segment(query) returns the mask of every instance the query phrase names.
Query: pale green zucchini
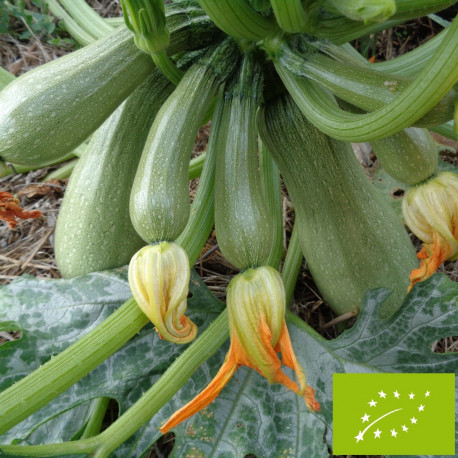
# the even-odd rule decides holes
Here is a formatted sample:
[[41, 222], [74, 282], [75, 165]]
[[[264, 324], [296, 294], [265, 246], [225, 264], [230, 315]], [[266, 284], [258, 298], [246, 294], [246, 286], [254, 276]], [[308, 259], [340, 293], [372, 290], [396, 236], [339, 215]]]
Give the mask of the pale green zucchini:
[[394, 178], [406, 184], [413, 185], [420, 183], [432, 176], [436, 171], [438, 163], [438, 147], [433, 138], [426, 129], [409, 128], [392, 136], [379, 140], [375, 140], [370, 142], [374, 152], [384, 169], [389, 174]]
[[130, 192], [141, 154], [149, 129], [159, 108], [173, 89], [173, 85], [156, 69], [147, 79], [108, 119], [94, 135], [86, 151], [79, 160], [73, 172], [67, 188], [57, 222], [55, 237], [55, 251], [57, 264], [63, 277], [73, 277], [91, 272], [114, 268], [127, 264], [133, 255], [144, 243], [135, 231], [130, 220], [128, 207]]
[[[22, 165], [41, 165], [52, 161], [66, 154], [88, 137], [143, 80], [155, 68], [151, 58], [136, 47], [132, 33], [124, 27], [120, 27], [111, 34], [77, 51], [41, 66], [27, 73], [8, 85], [7, 89], [0, 93], [0, 155], [5, 160]], [[205, 44], [212, 37], [208, 30], [212, 30], [209, 19], [196, 13], [191, 18], [186, 9], [174, 6], [170, 19], [171, 43], [168, 51], [172, 54], [200, 44], [199, 39], [205, 31], [208, 36], [201, 41]]]
[[231, 38], [226, 41], [190, 67], [177, 87], [161, 108], [149, 133], [131, 192], [130, 211], [132, 222], [139, 235], [148, 243], [155, 243], [161, 241], [173, 241], [181, 234], [189, 218], [190, 205], [188, 171], [189, 161], [196, 135], [209, 106], [224, 78], [229, 76], [237, 61], [238, 51], [236, 44]]
[[98, 41], [70, 54], [50, 62], [24, 74], [0, 93], [0, 156], [9, 161], [22, 165], [40, 165], [64, 155], [78, 145], [97, 128], [154, 68], [150, 58], [136, 48], [131, 32], [123, 28]]
[[6, 70], [4, 68], [0, 67], [0, 91], [1, 91], [10, 83], [16, 79], [15, 76]]
[[331, 139], [308, 122], [289, 96], [283, 96], [268, 104], [260, 111], [258, 127], [263, 140], [279, 166], [295, 208], [300, 244], [313, 277], [324, 298], [337, 313], [358, 312], [362, 305], [364, 293], [370, 288], [385, 287], [394, 290], [382, 307], [381, 314], [388, 317], [401, 305], [409, 284], [409, 273], [417, 264], [414, 249], [404, 228], [396, 216], [368, 180], [361, 168], [349, 144]]
[[244, 58], [235, 84], [230, 86], [225, 95], [225, 100], [216, 141], [219, 147], [217, 159], [215, 183], [215, 227], [217, 240], [224, 257], [236, 267], [244, 269], [268, 264], [272, 248], [274, 228], [272, 219], [263, 190], [259, 168], [256, 123], [256, 113], [262, 94], [263, 80], [261, 70], [248, 53]]

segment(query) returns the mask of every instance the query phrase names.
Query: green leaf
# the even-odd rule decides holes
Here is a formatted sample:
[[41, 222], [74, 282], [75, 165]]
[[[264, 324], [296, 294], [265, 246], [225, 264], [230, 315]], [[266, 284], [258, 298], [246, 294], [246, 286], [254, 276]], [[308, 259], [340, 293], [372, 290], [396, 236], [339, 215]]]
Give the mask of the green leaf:
[[[259, 456], [327, 457], [332, 443], [332, 374], [338, 372], [455, 372], [458, 367], [458, 354], [434, 354], [430, 345], [439, 338], [458, 334], [458, 285], [442, 275], [436, 274], [428, 280], [415, 286], [397, 313], [387, 321], [378, 319], [378, 310], [389, 293], [388, 289], [372, 290], [366, 294], [365, 305], [356, 324], [333, 341], [326, 341], [298, 318], [289, 314], [289, 328], [296, 354], [306, 371], [308, 383], [316, 389], [316, 396], [322, 407], [320, 414], [309, 414], [302, 399], [279, 385], [271, 385], [255, 371], [244, 368], [239, 369], [217, 399], [205, 409], [176, 428], [175, 457], [196, 456], [242, 457], [250, 453]], [[0, 367], [9, 366], [0, 383], [5, 385], [4, 376], [11, 381], [26, 373], [86, 332], [121, 303], [129, 294], [124, 271], [93, 274], [71, 280], [46, 281], [22, 279], [0, 290], [0, 317], [21, 327], [24, 334], [21, 340], [0, 347]], [[4, 444], [18, 437], [33, 443], [65, 440], [81, 427], [85, 417], [85, 402], [92, 398], [106, 395], [118, 400], [122, 412], [139, 398], [160, 376], [183, 348], [160, 340], [150, 325], [118, 352], [78, 383], [1, 438]], [[118, 457], [141, 457], [160, 436], [159, 427], [170, 415], [200, 392], [218, 371], [227, 350], [227, 345], [196, 371], [189, 381], [163, 409], [111, 456]], [[214, 299], [197, 275], [193, 272], [191, 288], [193, 295], [189, 302], [189, 315], [203, 330], [222, 308], [222, 304]], [[58, 437], [58, 419], [50, 420], [51, 416], [78, 405], [79, 411], [73, 411], [73, 429], [63, 413], [62, 437]], [[46, 424], [29, 436], [30, 431], [39, 423], [49, 420]], [[47, 425], [53, 433], [47, 436]], [[72, 323], [77, 324], [71, 334]]]

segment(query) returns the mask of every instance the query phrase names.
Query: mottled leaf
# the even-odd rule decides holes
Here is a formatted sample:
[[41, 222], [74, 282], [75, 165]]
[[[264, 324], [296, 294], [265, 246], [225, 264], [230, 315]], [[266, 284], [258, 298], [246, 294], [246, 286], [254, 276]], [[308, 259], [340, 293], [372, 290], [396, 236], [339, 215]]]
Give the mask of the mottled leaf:
[[[323, 410], [318, 414], [309, 413], [302, 399], [278, 385], [271, 385], [254, 370], [240, 368], [214, 403], [175, 429], [176, 439], [173, 457], [194, 456], [242, 457], [250, 453], [259, 456], [327, 457], [332, 443], [332, 374], [338, 372], [454, 372], [458, 367], [458, 354], [436, 354], [431, 351], [431, 343], [439, 338], [458, 334], [458, 285], [439, 274], [424, 282], [416, 285], [396, 314], [385, 322], [378, 318], [378, 309], [389, 293], [386, 289], [367, 292], [363, 310], [356, 324], [334, 341], [327, 341], [297, 318], [292, 318], [289, 327], [296, 354], [306, 370], [308, 383], [314, 387]], [[117, 399], [122, 412], [139, 398], [160, 376], [183, 348], [160, 340], [150, 325], [120, 350], [87, 376], [52, 402], [1, 438], [5, 444], [15, 438], [22, 438], [31, 443], [66, 440], [72, 431], [67, 431], [59, 438], [53, 433], [49, 438], [45, 427], [29, 435], [34, 426], [56, 414], [95, 397], [108, 396]], [[99, 282], [108, 304], [87, 320], [89, 328], [103, 315], [115, 309], [129, 294], [123, 272], [88, 275], [80, 279], [49, 282], [25, 279], [2, 289], [0, 300], [0, 317], [19, 324], [24, 331], [22, 341], [0, 348], [0, 358], [8, 353], [21, 360], [21, 352], [29, 356], [8, 371], [19, 371], [22, 363], [27, 366], [21, 376], [54, 353], [42, 352], [40, 339], [30, 340], [30, 335], [46, 335], [45, 328], [36, 329], [32, 316], [38, 309], [45, 315], [40, 283], [46, 283], [46, 292], [52, 284], [72, 289], [67, 295], [63, 287], [59, 301], [67, 306], [69, 315], [88, 308], [88, 295], [74, 290], [90, 288], [93, 304], [98, 304], [94, 284]], [[115, 457], [138, 457], [143, 455], [160, 436], [158, 428], [175, 411], [195, 396], [215, 376], [227, 350], [227, 344], [196, 371], [189, 381], [164, 408], [114, 453]], [[212, 297], [198, 277], [194, 273], [191, 288], [194, 297], [190, 300], [190, 316], [203, 330], [221, 309], [222, 305]], [[63, 348], [87, 330], [81, 329], [70, 336], [65, 324], [72, 319], [60, 319], [66, 339]], [[84, 415], [80, 411], [81, 420], [75, 424], [75, 430], [82, 425]], [[58, 306], [50, 307], [55, 320]], [[26, 292], [27, 288], [33, 290], [33, 300]], [[34, 362], [30, 361], [32, 352], [37, 352]], [[54, 328], [55, 338], [61, 334]], [[57, 350], [49, 343], [47, 349]], [[52, 298], [48, 305], [57, 303]], [[15, 350], [22, 343], [22, 350]]]

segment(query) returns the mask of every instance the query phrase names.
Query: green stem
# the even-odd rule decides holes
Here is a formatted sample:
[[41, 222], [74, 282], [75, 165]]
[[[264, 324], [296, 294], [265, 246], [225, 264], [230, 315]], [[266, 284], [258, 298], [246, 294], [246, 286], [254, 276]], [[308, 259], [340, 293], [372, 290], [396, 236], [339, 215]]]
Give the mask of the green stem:
[[308, 31], [311, 27], [311, 25], [315, 18], [316, 8], [309, 8], [307, 9], [301, 0], [271, 0], [271, 3], [277, 22], [283, 31], [290, 33], [294, 33]]
[[201, 175], [204, 165], [206, 159], [207, 153], [203, 153], [198, 156], [192, 159], [191, 160], [189, 166], [189, 180], [192, 180], [199, 177]]
[[273, 33], [277, 28], [275, 22], [265, 17], [253, 10], [245, 0], [198, 0], [201, 6], [216, 25], [227, 34], [239, 39], [246, 39], [252, 41], [258, 41]]
[[68, 178], [69, 178], [75, 167], [78, 161], [78, 158], [74, 159], [55, 170], [48, 174], [42, 179], [39, 181], [45, 182], [52, 179], [57, 179], [62, 180]]
[[94, 400], [92, 408], [90, 414], [90, 418], [80, 439], [84, 439], [89, 438], [95, 436], [99, 434], [101, 429], [103, 420], [105, 416], [110, 400], [110, 397], [101, 397]]
[[298, 231], [297, 225], [295, 224], [291, 235], [288, 248], [282, 270], [282, 276], [285, 287], [286, 299], [286, 303], [289, 304], [292, 300], [295, 287], [303, 260], [303, 255], [299, 244]]
[[260, 167], [261, 183], [264, 196], [269, 212], [273, 221], [273, 239], [270, 254], [266, 264], [278, 269], [283, 253], [283, 224], [282, 203], [281, 184], [280, 173], [278, 168], [272, 157], [258, 137], [258, 143], [260, 143]]
[[175, 64], [167, 55], [164, 50], [153, 54], [152, 55], [153, 60], [156, 65], [161, 71], [170, 81], [176, 85], [180, 82], [184, 74], [183, 70], [180, 70]]
[[0, 394], [0, 404], [2, 408], [2, 415], [0, 419], [0, 435], [24, 419], [63, 392], [74, 383], [82, 378], [130, 339], [149, 321], [138, 307], [132, 297], [102, 323], [58, 355], [52, 358], [33, 372], [16, 383]]
[[432, 57], [444, 39], [449, 29], [445, 29], [430, 40], [411, 51], [404, 54], [383, 62], [377, 62], [373, 64], [366, 64], [373, 68], [390, 74], [408, 77], [415, 77], [424, 67]]
[[26, 454], [30, 456], [59, 456], [67, 454], [95, 452], [94, 457], [108, 457], [112, 451], [118, 447], [133, 434], [166, 404], [187, 381], [198, 367], [214, 354], [229, 336], [229, 330], [227, 316], [227, 312], [223, 311], [210, 325], [169, 367], [160, 378], [146, 393], [113, 424], [98, 436], [92, 438], [57, 444], [51, 444], [32, 446], [20, 446], [14, 445], [0, 446], [3, 452], [13, 454]]
[[361, 142], [373, 139], [379, 139], [393, 134], [413, 124], [424, 115], [445, 96], [457, 81], [458, 75], [458, 21], [454, 21], [450, 27], [449, 31], [433, 57], [407, 89], [390, 103], [372, 113], [360, 115], [346, 112], [338, 107], [333, 98], [315, 83], [304, 78], [297, 77], [280, 65], [276, 63], [276, 69], [294, 100], [301, 110], [313, 124], [328, 135], [337, 139], [349, 142]]
[[67, 32], [81, 45], [85, 46], [95, 41], [94, 36], [81, 27], [60, 5], [57, 0], [45, 0], [46, 4], [54, 16], [59, 17], [62, 21]]
[[78, 25], [82, 28], [96, 40], [105, 36], [115, 29], [100, 16], [83, 0], [59, 0]]

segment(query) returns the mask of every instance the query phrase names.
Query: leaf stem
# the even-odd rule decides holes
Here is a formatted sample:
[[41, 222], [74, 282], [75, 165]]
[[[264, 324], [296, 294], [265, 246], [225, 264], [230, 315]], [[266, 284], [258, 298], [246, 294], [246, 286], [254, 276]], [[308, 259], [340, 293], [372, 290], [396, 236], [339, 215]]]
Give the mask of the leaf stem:
[[100, 433], [101, 426], [107, 410], [110, 401], [110, 397], [101, 397], [93, 400], [93, 407], [91, 411], [90, 418], [80, 439], [84, 439], [95, 436]]
[[87, 374], [136, 334], [149, 321], [138, 307], [135, 301], [131, 298], [97, 327], [58, 355], [4, 391], [0, 395], [0, 404], [2, 408], [2, 414], [0, 418], [0, 435], [45, 405]]
[[225, 309], [210, 325], [174, 362], [164, 373], [160, 379], [131, 407], [114, 423], [102, 433], [95, 437], [65, 443], [30, 446], [10, 445], [0, 447], [3, 452], [11, 454], [26, 454], [30, 456], [58, 456], [77, 453], [94, 453], [94, 457], [106, 457], [133, 434], [167, 403], [186, 382], [196, 369], [216, 352], [229, 336], [227, 313]]
[[254, 42], [261, 40], [272, 33], [277, 29], [275, 22], [264, 17], [251, 8], [245, 0], [198, 0], [200, 5], [215, 24], [226, 33], [238, 39], [246, 39]]
[[161, 71], [170, 81], [176, 85], [180, 82], [184, 74], [183, 70], [179, 69], [171, 59], [169, 58], [164, 50], [156, 53], [151, 54], [153, 60], [156, 65]]
[[292, 299], [297, 280], [303, 259], [303, 255], [299, 244], [298, 229], [296, 224], [295, 224], [291, 235], [287, 252], [282, 270], [282, 276], [285, 288], [286, 300], [286, 304], [290, 303]]
[[387, 137], [413, 124], [424, 115], [445, 96], [457, 81], [458, 75], [458, 21], [454, 21], [450, 27], [448, 32], [433, 57], [404, 92], [387, 105], [371, 113], [361, 115], [350, 113], [339, 108], [332, 97], [317, 84], [304, 78], [300, 78], [295, 76], [280, 65], [276, 64], [276, 68], [285, 85], [298, 106], [307, 118], [321, 130], [333, 138], [349, 142], [360, 142]]

